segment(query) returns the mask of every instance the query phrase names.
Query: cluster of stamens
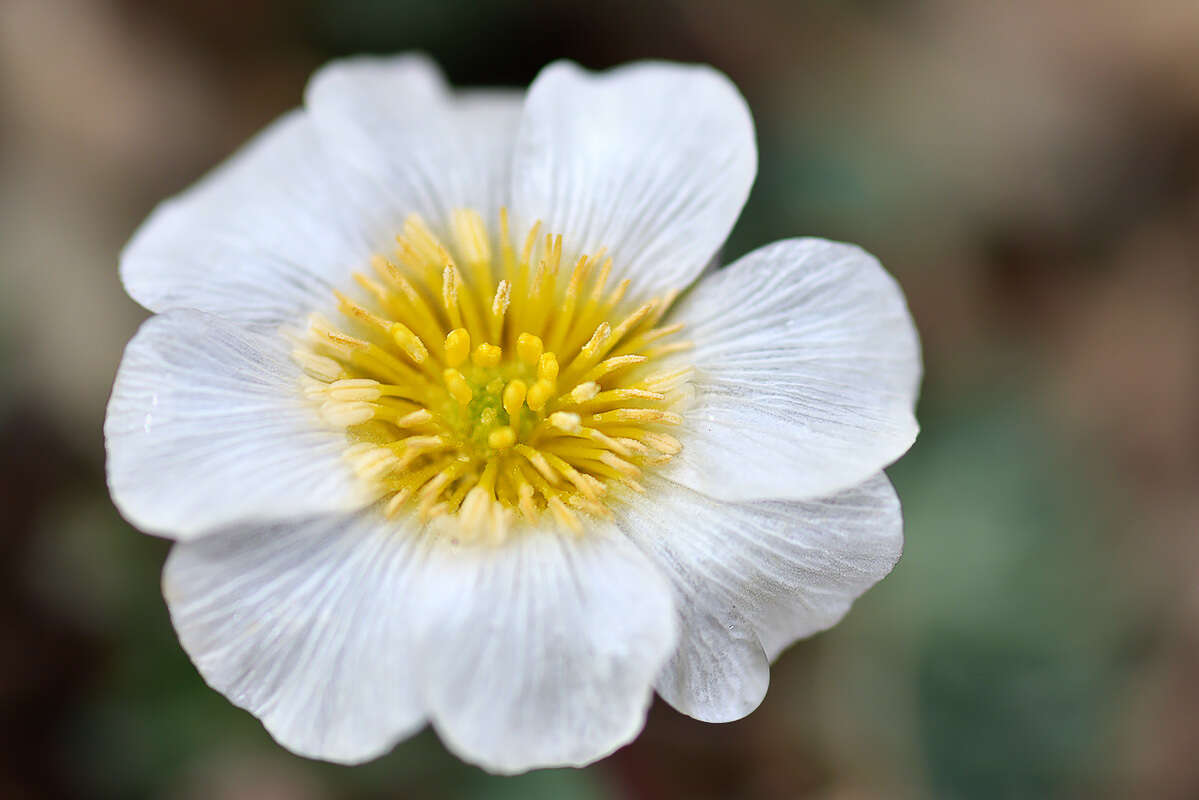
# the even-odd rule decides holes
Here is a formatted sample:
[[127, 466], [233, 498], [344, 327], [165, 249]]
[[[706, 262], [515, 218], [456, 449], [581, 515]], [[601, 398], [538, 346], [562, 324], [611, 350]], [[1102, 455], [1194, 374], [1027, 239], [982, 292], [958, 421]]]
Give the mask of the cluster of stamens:
[[541, 236], [535, 223], [518, 254], [510, 239], [506, 212], [501, 211], [497, 249], [479, 213], [461, 209], [452, 216], [448, 248], [416, 215], [406, 221], [393, 256], [372, 258], [373, 275], [355, 274], [363, 301], [335, 292], [345, 329], [316, 314], [293, 355], [306, 372], [305, 388], [327, 422], [348, 432], [348, 456], [355, 470], [375, 488], [389, 517], [410, 508], [424, 520], [444, 519], [456, 537], [501, 542], [523, 520], [533, 522], [545, 515], [576, 535], [584, 531], [586, 516], [608, 516], [606, 499], [617, 484], [639, 492], [642, 469], [669, 460], [682, 446], [668, 431], [682, 421], [676, 409], [688, 368], [653, 369], [663, 356], [689, 348], [687, 341], [663, 342], [682, 325], [658, 325], [674, 297], [671, 293], [634, 306], [625, 302], [628, 280], [608, 288], [612, 262], [603, 252], [579, 257], [570, 270], [562, 269], [562, 235]]

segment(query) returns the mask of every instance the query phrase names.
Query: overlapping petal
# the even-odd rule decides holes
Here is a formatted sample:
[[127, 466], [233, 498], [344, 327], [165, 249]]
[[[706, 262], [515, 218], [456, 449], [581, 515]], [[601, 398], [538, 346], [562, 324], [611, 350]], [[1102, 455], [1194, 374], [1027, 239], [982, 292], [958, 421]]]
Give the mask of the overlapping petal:
[[630, 740], [642, 727], [654, 680], [676, 642], [671, 588], [638, 549], [612, 530], [598, 530], [575, 542], [556, 532], [531, 532], [497, 547], [462, 547], [384, 518], [372, 509], [353, 516], [331, 516], [270, 526], [243, 526], [175, 547], [164, 572], [164, 589], [181, 641], [207, 681], [237, 704], [257, 714], [280, 743], [303, 755], [350, 763], [375, 757], [429, 716], [448, 745], [465, 758], [497, 772], [518, 772], [541, 766], [590, 763]]
[[513, 773], [536, 767], [588, 764], [631, 740], [641, 729], [652, 694], [652, 682], [674, 647], [676, 636], [671, 589], [662, 576], [634, 546], [609, 526], [596, 524], [578, 541], [565, 537], [560, 530], [522, 532], [498, 548], [435, 548], [419, 569], [426, 580], [417, 623], [425, 660], [430, 717], [446, 744], [463, 757], [494, 772]]
[[345, 286], [352, 269], [360, 269], [372, 251], [394, 233], [394, 221], [379, 215], [381, 197], [367, 181], [346, 182], [322, 147], [310, 120], [301, 112], [292, 112], [271, 125], [236, 153], [230, 160], [184, 193], [161, 204], [142, 225], [121, 255], [121, 276], [129, 295], [151, 311], [161, 312], [174, 308], [194, 308], [240, 321], [276, 326], [301, 320], [307, 313], [330, 306], [332, 288]]
[[791, 642], [832, 626], [848, 611], [851, 602], [890, 571], [902, 550], [902, 522], [898, 499], [886, 476], [878, 474], [860, 486], [818, 501], [721, 502], [662, 478], [648, 477], [645, 495], [632, 495], [614, 509], [621, 529], [669, 576], [675, 591], [680, 624], [680, 644], [655, 685], [662, 697], [681, 711], [704, 721], [722, 722], [741, 718], [758, 706], [767, 690], [770, 661]]
[[572, 64], [561, 61], [546, 68], [530, 87], [517, 140], [513, 174], [514, 209], [526, 222], [541, 218], [547, 231], [566, 235], [565, 245], [590, 254], [605, 246], [613, 259], [613, 278], [630, 278], [630, 296], [643, 298], [689, 285], [717, 251], [738, 217], [757, 171], [753, 124], [744, 100], [728, 79], [711, 68], [660, 63], [639, 63], [600, 73], [589, 73]]
[[163, 588], [180, 641], [207, 682], [239, 706], [253, 712], [279, 742], [297, 754], [344, 763], [357, 763], [383, 754], [399, 739], [415, 731], [425, 720], [418, 679], [419, 659], [412, 647], [410, 631], [415, 610], [409, 593], [417, 539], [386, 525], [374, 509], [354, 515], [332, 515], [265, 525], [239, 525], [173, 548], [164, 570]]
[[474, 92], [452, 99], [435, 68], [422, 58], [358, 59], [334, 63], [314, 76], [307, 95], [310, 110], [291, 112], [275, 122], [197, 185], [160, 205], [140, 228], [121, 256], [122, 281], [133, 298], [152, 311], [191, 307], [240, 321], [278, 326], [331, 307], [333, 289], [346, 289], [353, 271], [366, 269], [372, 254], [393, 252], [394, 237], [410, 214], [419, 213], [435, 226], [444, 223], [451, 208], [469, 206], [483, 212], [490, 225], [507, 196], [512, 147], [520, 111], [520, 96], [512, 92]]
[[203, 312], [177, 310], [148, 319], [127, 347], [117, 376], [105, 423], [108, 483], [115, 503], [129, 520], [144, 530], [183, 540], [235, 522], [280, 519], [359, 507], [370, 500], [362, 483], [345, 463], [345, 434], [321, 426], [314, 407], [300, 391], [300, 369], [289, 356], [287, 341], [278, 335], [260, 335]]
[[397, 57], [361, 57], [336, 61], [314, 75], [304, 99], [325, 145], [338, 163], [350, 166], [388, 196], [388, 205], [406, 213], [420, 213], [432, 225], [442, 225], [456, 208], [471, 208], [481, 213], [488, 224], [494, 224], [500, 207], [508, 203], [513, 147], [524, 96], [517, 91], [479, 90], [452, 95], [435, 65], [423, 56], [409, 55]]
[[815, 239], [794, 239], [774, 243], [705, 278], [672, 314], [671, 321], [685, 322], [687, 335], [696, 345], [684, 358], [694, 367], [694, 401], [684, 414], [685, 448], [665, 469], [671, 478], [714, 497], [729, 500], [820, 497], [861, 483], [908, 450], [918, 431], [914, 410], [921, 370], [920, 351], [915, 329], [900, 289], [873, 257], [856, 247]]

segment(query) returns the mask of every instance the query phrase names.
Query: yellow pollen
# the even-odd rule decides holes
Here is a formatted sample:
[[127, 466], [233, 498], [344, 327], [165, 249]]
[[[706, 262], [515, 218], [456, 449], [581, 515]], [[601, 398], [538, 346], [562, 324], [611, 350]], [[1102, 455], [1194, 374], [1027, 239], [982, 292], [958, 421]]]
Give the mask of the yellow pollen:
[[315, 314], [292, 356], [303, 371], [299, 389], [328, 425], [345, 431], [347, 464], [376, 492], [381, 513], [397, 520], [405, 514], [458, 540], [496, 545], [534, 525], [551, 525], [572, 536], [585, 535], [593, 520], [610, 516], [609, 503], [620, 502], [620, 487], [642, 492], [641, 476], [680, 452], [683, 444], [667, 431], [680, 425], [690, 368], [678, 360], [689, 344], [672, 338], [682, 326], [659, 324], [677, 293], [626, 299], [630, 281], [609, 282], [614, 262], [603, 250], [590, 255], [571, 251], [569, 237], [544, 233], [536, 222], [523, 238], [513, 239], [505, 209], [494, 229], [474, 210], [460, 208], [435, 227], [414, 215], [404, 222], [393, 253], [375, 255], [347, 289], [333, 294], [342, 325]]
[[428, 352], [423, 343], [407, 326], [397, 322], [390, 325], [390, 333], [396, 344], [416, 363], [421, 363], [428, 357]]
[[508, 383], [504, 390], [502, 399], [504, 408], [510, 417], [515, 416], [518, 414], [525, 401], [527, 390], [525, 382], [519, 379], [514, 379]]
[[470, 403], [473, 397], [473, 391], [462, 373], [455, 369], [451, 368], [446, 368], [443, 373], [443, 378], [449, 393], [459, 404], [464, 406]]
[[474, 364], [479, 367], [494, 367], [499, 364], [502, 357], [502, 349], [497, 346], [485, 343], [479, 345], [472, 354], [471, 359]]
[[456, 368], [466, 361], [470, 353], [470, 335], [464, 328], [457, 328], [448, 334], [445, 339], [445, 359], [447, 366]]
[[529, 364], [537, 364], [543, 352], [543, 341], [538, 337], [529, 333], [521, 333], [518, 338], [517, 345], [518, 354], [523, 361]]
[[515, 444], [517, 436], [514, 430], [510, 427], [503, 427], [491, 431], [488, 435], [488, 445], [496, 450], [508, 448]]
[[582, 430], [581, 419], [578, 414], [566, 412], [555, 412], [549, 416], [549, 422], [554, 426], [559, 429], [569, 433], [577, 433]]
[[559, 366], [556, 357], [553, 353], [547, 352], [542, 354], [538, 360], [537, 374], [539, 379], [547, 381], [552, 381], [557, 378], [559, 371]]
[[550, 381], [545, 379], [538, 379], [528, 391], [526, 397], [526, 401], [530, 409], [536, 412], [540, 412], [552, 396], [555, 390], [554, 384]]
[[600, 391], [600, 387], [598, 383], [594, 381], [588, 381], [590, 382], [578, 384], [569, 394], [570, 401], [576, 404], [580, 404], [597, 397]]

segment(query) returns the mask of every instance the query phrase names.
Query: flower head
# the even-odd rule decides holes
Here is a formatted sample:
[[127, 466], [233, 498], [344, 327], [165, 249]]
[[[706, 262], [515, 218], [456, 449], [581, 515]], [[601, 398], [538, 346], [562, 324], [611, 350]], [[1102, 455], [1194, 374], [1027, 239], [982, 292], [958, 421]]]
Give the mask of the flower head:
[[778, 241], [695, 283], [732, 227], [756, 173], [756, 153], [749, 111], [728, 79], [708, 68], [645, 62], [594, 75], [564, 62], [546, 68], [526, 93], [450, 91], [424, 58], [339, 61], [316, 73], [301, 110], [285, 115], [205, 180], [153, 212], [121, 256], [128, 293], [154, 313], [125, 351], [105, 425], [110, 490], [121, 511], [140, 528], [175, 539], [162, 584], [180, 640], [207, 682], [259, 717], [277, 740], [298, 754], [349, 763], [372, 759], [429, 721], [460, 756], [499, 773], [594, 761], [637, 735], [654, 690], [677, 709], [705, 721], [737, 720], [763, 700], [770, 661], [791, 642], [833, 625], [898, 559], [902, 541], [898, 500], [881, 470], [911, 446], [920, 369], [918, 341], [900, 290], [875, 260], [857, 248], [813, 239]]

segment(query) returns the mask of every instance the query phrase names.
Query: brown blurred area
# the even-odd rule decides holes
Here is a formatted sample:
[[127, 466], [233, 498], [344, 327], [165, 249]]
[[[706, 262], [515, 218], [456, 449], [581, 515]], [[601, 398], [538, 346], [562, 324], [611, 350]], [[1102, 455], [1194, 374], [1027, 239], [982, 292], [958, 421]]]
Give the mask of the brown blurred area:
[[[338, 798], [343, 797], [694, 797], [858, 799], [940, 797], [1199, 797], [1199, 7], [1194, 0], [820, 0], [816, 2], [633, 2], [333, 0], [0, 0], [0, 698], [0, 797]], [[119, 249], [157, 201], [187, 186], [273, 117], [298, 103], [308, 73], [334, 55], [411, 49], [429, 51], [456, 84], [526, 85], [545, 62], [563, 56], [597, 68], [644, 56], [708, 62], [727, 72], [746, 94], [759, 128], [760, 176], [725, 260], [778, 238], [807, 234], [857, 242], [878, 255], [904, 286], [924, 342], [926, 369], [919, 444], [891, 473], [905, 504], [908, 544], [903, 563], [833, 631], [793, 647], [777, 662], [764, 706], [744, 721], [715, 727], [686, 719], [659, 702], [638, 741], [593, 768], [495, 780], [457, 762], [427, 732], [376, 763], [353, 771], [298, 759], [275, 746], [254, 720], [205, 687], [176, 644], [156, 584], [167, 544], [136, 533], [115, 514], [104, 486], [101, 423], [120, 352], [146, 313], [125, 296], [116, 274]]]

